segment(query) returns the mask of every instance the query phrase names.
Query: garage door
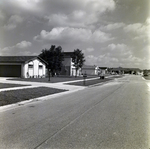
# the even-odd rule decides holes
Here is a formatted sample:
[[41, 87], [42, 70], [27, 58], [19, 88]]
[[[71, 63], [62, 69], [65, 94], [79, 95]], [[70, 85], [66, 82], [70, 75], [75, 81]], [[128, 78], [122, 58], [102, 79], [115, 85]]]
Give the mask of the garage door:
[[0, 65], [0, 76], [3, 77], [21, 77], [21, 65]]

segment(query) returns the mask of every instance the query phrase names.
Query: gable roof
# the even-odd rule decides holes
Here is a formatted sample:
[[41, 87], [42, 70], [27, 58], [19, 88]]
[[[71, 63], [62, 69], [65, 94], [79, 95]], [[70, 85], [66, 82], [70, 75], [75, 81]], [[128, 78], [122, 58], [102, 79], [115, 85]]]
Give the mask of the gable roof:
[[70, 57], [71, 58], [72, 57], [74, 52], [64, 52], [63, 55], [64, 53], [64, 57]]
[[138, 68], [125, 68], [119, 67], [117, 68], [110, 68], [110, 70], [117, 71], [121, 70], [126, 71], [142, 71]]
[[107, 69], [107, 67], [99, 67], [99, 69]]
[[82, 68], [85, 69], [94, 69], [98, 67], [99, 66], [91, 65], [83, 65]]
[[24, 63], [32, 60], [36, 58], [40, 59], [41, 61], [47, 64], [47, 62], [46, 62], [41, 58], [37, 56], [0, 56], [0, 63]]

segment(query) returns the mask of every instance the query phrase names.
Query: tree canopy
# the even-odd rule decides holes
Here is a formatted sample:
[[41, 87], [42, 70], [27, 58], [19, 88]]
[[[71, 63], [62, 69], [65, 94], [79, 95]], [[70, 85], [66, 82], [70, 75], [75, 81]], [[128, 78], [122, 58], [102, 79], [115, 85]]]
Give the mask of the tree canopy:
[[62, 66], [62, 62], [64, 59], [64, 52], [62, 50], [61, 46], [55, 47], [57, 46], [53, 45], [49, 48], [51, 49], [44, 49], [40, 52], [42, 53], [38, 55], [49, 64], [47, 66], [48, 70], [52, 73], [52, 75], [55, 73], [59, 73], [61, 70]]
[[77, 72], [80, 67], [81, 69], [85, 61], [84, 53], [82, 53], [82, 50], [77, 49], [75, 50], [74, 50], [72, 58], [72, 62], [74, 63], [73, 66], [74, 66], [76, 70], [76, 74], [77, 76]]

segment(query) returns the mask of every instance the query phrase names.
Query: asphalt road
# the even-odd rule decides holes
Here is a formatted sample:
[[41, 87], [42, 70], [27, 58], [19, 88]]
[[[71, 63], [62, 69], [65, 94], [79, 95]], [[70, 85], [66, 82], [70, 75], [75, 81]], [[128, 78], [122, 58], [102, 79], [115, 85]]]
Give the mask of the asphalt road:
[[0, 112], [0, 149], [47, 149], [45, 148], [52, 149], [149, 149], [150, 147], [150, 91], [145, 81], [139, 76], [124, 76], [126, 77], [99, 86], [91, 87], [75, 92], [58, 97], [43, 101], [39, 101], [17, 107], [13, 109], [9, 109]]

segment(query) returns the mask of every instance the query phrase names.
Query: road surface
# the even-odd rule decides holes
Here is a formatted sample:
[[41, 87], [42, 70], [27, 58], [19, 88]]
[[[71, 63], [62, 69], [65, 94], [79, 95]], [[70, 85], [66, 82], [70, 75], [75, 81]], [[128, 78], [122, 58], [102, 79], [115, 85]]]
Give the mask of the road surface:
[[48, 100], [35, 102], [17, 107], [13, 109], [8, 109], [0, 112], [0, 149], [76, 149], [149, 149], [150, 147], [150, 90], [145, 80], [143, 80], [141, 76], [133, 76], [129, 75], [109, 83], [93, 87], [90, 87], [73, 93], [67, 94], [60, 97], [52, 98]]

